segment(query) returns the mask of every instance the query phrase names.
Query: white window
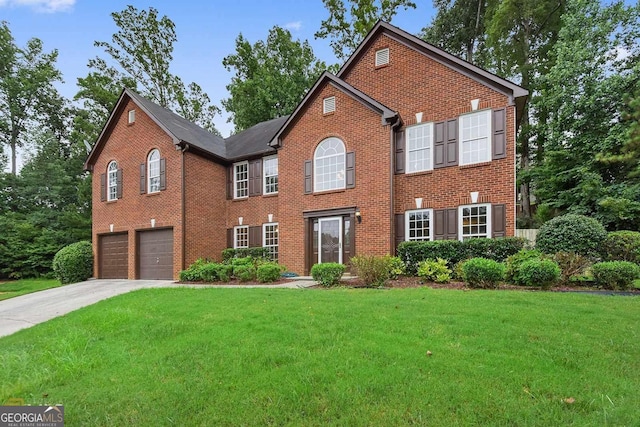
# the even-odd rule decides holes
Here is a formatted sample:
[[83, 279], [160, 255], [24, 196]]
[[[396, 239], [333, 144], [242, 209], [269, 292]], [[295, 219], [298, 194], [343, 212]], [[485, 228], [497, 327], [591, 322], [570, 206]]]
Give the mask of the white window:
[[111, 161], [108, 166], [108, 178], [107, 176], [108, 186], [107, 199], [108, 201], [117, 200], [117, 173], [118, 167], [116, 161]]
[[333, 97], [324, 98], [323, 103], [323, 114], [331, 113], [335, 111], [336, 104], [334, 95]]
[[263, 159], [264, 183], [264, 189], [263, 194], [274, 194], [278, 192], [278, 156], [271, 156]]
[[487, 204], [482, 204], [476, 205], [459, 206], [459, 232], [460, 240], [465, 240], [475, 238], [489, 238], [491, 235], [491, 205]]
[[159, 150], [155, 149], [149, 153], [148, 158], [147, 166], [148, 174], [148, 193], [154, 193], [160, 191], [160, 155]]
[[248, 184], [249, 180], [248, 167], [248, 162], [247, 161], [234, 164], [234, 197], [235, 199], [248, 197]]
[[266, 224], [263, 224], [263, 247], [268, 249], [269, 256], [272, 261], [278, 261], [278, 256], [279, 234], [278, 223], [270, 223]]
[[491, 109], [460, 116], [460, 127], [459, 131], [460, 137], [460, 164], [464, 165], [491, 161]]
[[135, 122], [135, 110], [129, 110], [128, 113], [128, 123], [131, 124]]
[[433, 211], [430, 209], [423, 209], [421, 210], [414, 210], [405, 212], [405, 238], [409, 241], [426, 241], [433, 240]]
[[433, 166], [432, 157], [433, 159], [433, 123], [426, 123], [407, 128], [407, 151], [406, 155], [407, 173], [411, 173], [432, 170]]
[[375, 58], [375, 67], [385, 65], [389, 63], [389, 48], [387, 48], [376, 51]]
[[314, 156], [314, 191], [317, 192], [345, 188], [345, 147], [342, 141], [334, 137], [326, 139], [320, 143], [316, 149]]
[[234, 248], [249, 248], [249, 226], [235, 226], [234, 229]]

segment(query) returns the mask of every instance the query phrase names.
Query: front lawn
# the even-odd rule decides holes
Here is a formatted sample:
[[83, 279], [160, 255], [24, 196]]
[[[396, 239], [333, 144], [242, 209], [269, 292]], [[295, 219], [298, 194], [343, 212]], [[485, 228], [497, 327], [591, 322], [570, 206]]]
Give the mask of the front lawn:
[[0, 301], [22, 295], [61, 286], [60, 280], [46, 279], [23, 279], [14, 281], [0, 282]]
[[582, 426], [635, 425], [640, 417], [640, 298], [533, 292], [465, 291], [428, 289], [380, 290], [192, 289], [176, 288], [139, 291], [113, 298], [0, 340], [0, 404], [11, 398], [23, 398], [30, 404], [64, 403], [66, 421], [70, 425], [351, 425], [376, 426], [403, 425], [578, 425]]

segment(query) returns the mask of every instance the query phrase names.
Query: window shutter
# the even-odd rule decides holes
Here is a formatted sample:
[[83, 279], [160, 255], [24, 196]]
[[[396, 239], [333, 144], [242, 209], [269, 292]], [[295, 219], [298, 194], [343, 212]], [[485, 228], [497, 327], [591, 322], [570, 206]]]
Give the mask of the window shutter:
[[100, 191], [100, 197], [101, 201], [106, 201], [107, 197], [107, 191], [106, 187], [107, 179], [106, 174], [101, 174], [100, 177], [101, 188]]
[[446, 240], [446, 212], [445, 208], [440, 210], [434, 210], [434, 240]]
[[446, 130], [444, 121], [435, 123], [434, 128], [434, 168], [439, 168], [447, 166], [447, 162], [445, 148], [445, 130]]
[[248, 166], [249, 180], [248, 184], [249, 186], [249, 196], [258, 196], [262, 194], [262, 159], [258, 159], [250, 162]]
[[402, 130], [395, 133], [395, 173], [398, 174], [405, 173], [405, 130]]
[[262, 247], [262, 226], [252, 226], [250, 227], [249, 228], [249, 247]]
[[142, 163], [141, 165], [140, 163], [140, 194], [145, 194], [146, 192], [146, 163]]
[[458, 240], [458, 208], [452, 208], [450, 209], [446, 209], [445, 216], [446, 214], [446, 220], [445, 239], [450, 240]]
[[166, 188], [166, 159], [161, 157], [160, 162], [160, 190], [165, 190]]
[[304, 164], [304, 193], [306, 194], [310, 194], [313, 192], [312, 183], [312, 161], [310, 160], [306, 160]]
[[395, 243], [396, 253], [399, 244], [405, 240], [405, 223], [404, 214], [395, 214]]
[[355, 188], [355, 152], [347, 152], [346, 155], [346, 188]]
[[502, 108], [493, 111], [493, 120], [492, 124], [493, 134], [493, 159], [497, 159], [506, 158], [506, 134], [505, 130], [506, 126], [506, 109]]
[[227, 243], [226, 241], [227, 247], [228, 248], [233, 248], [234, 246], [234, 229], [232, 228], [228, 228], [226, 231], [226, 237]]
[[122, 198], [123, 190], [123, 172], [122, 168], [117, 170], [116, 181], [117, 186], [116, 189], [116, 196], [119, 200], [120, 199]]
[[454, 166], [458, 164], [458, 140], [457, 136], [458, 132], [458, 119], [457, 118], [446, 121], [446, 142], [444, 152], [445, 150], [446, 166]]
[[492, 215], [492, 237], [506, 237], [506, 204], [494, 204], [491, 209]]
[[[227, 198], [228, 200], [233, 199], [234, 193], [234, 185], [233, 181], [234, 169], [233, 165], [227, 168], [227, 175], [226, 186]], [[233, 247], [233, 245], [232, 246], [229, 247]], [[233, 243], [233, 239], [232, 242]]]

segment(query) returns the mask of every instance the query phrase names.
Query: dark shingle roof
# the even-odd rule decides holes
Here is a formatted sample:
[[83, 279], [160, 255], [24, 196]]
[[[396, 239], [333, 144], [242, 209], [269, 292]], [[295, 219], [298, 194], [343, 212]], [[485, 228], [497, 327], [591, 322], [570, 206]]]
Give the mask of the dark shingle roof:
[[259, 123], [250, 128], [229, 137], [225, 139], [227, 160], [234, 160], [245, 157], [256, 155], [271, 153], [275, 154], [276, 150], [268, 145], [269, 143], [287, 120], [289, 116], [282, 117]]

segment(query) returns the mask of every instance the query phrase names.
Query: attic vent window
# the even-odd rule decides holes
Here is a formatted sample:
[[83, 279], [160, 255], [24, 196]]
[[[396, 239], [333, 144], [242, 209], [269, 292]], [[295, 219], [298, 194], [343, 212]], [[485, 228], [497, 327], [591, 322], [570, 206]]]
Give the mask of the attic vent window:
[[129, 124], [133, 124], [135, 121], [135, 110], [130, 110], [128, 113], [128, 122]]
[[386, 65], [388, 65], [390, 56], [389, 55], [389, 48], [387, 48], [376, 51], [375, 61], [375, 65], [376, 67]]
[[335, 112], [335, 98], [333, 95], [332, 97], [324, 98], [323, 103], [323, 113], [326, 114]]

